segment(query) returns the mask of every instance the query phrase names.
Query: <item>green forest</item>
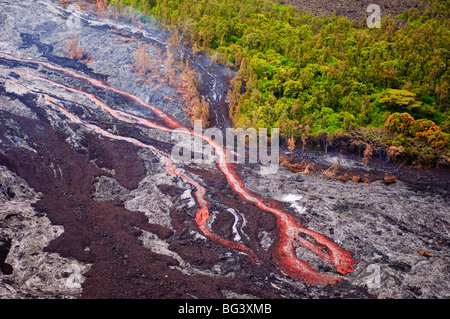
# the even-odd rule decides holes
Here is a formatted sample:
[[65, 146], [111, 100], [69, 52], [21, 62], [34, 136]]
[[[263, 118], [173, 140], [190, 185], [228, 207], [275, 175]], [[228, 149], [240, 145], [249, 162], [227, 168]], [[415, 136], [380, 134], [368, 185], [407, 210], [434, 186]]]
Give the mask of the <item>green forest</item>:
[[132, 6], [144, 14], [153, 16], [162, 25], [179, 34], [192, 49], [210, 54], [216, 61], [236, 71], [229, 93], [229, 115], [236, 127], [279, 128], [283, 139], [294, 138], [299, 147], [320, 147], [324, 141], [330, 145], [338, 144], [344, 149], [362, 152], [369, 144], [373, 150], [384, 150], [395, 162], [418, 166], [450, 166], [450, 67], [450, 3], [445, 0], [428, 0], [424, 8], [411, 8], [396, 17], [384, 17], [380, 28], [368, 28], [365, 20], [358, 23], [335, 15], [319, 17], [301, 12], [292, 7], [268, 0], [111, 0], [115, 6]]

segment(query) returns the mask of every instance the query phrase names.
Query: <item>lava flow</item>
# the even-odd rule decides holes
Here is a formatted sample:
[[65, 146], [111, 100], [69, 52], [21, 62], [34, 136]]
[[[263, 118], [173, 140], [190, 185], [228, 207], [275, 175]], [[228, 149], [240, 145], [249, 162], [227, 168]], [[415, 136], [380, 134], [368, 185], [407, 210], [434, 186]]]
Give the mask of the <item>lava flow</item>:
[[[32, 63], [61, 73], [71, 77], [85, 80], [96, 87], [114, 92], [125, 98], [132, 100], [144, 107], [151, 109], [164, 124], [159, 124], [149, 119], [137, 116], [123, 111], [115, 110], [104, 103], [92, 94], [31, 74], [16, 70], [15, 71], [38, 80], [47, 82], [70, 91], [82, 94], [106, 111], [117, 120], [167, 132], [173, 132], [178, 128], [185, 128], [176, 132], [201, 138], [215, 150], [218, 160], [218, 168], [225, 176], [230, 186], [242, 199], [255, 205], [261, 209], [272, 214], [276, 217], [279, 235], [273, 249], [274, 259], [280, 268], [291, 277], [303, 281], [308, 284], [320, 284], [325, 285], [334, 284], [344, 277], [334, 274], [320, 272], [307, 263], [296, 256], [296, 245], [300, 244], [335, 267], [339, 273], [345, 274], [353, 271], [353, 265], [357, 263], [350, 254], [326, 237], [303, 227], [300, 222], [291, 215], [266, 203], [263, 199], [253, 194], [243, 186], [243, 183], [235, 172], [233, 164], [226, 162], [227, 154], [226, 149], [220, 146], [211, 139], [183, 125], [162, 111], [154, 107], [138, 97], [126, 92], [110, 87], [105, 83], [74, 71], [45, 62], [20, 59], [4, 53], [0, 53], [0, 57], [21, 62]], [[181, 177], [196, 189], [195, 196], [200, 207], [195, 218], [198, 226], [205, 236], [230, 248], [242, 251], [247, 254], [253, 263], [260, 263], [259, 259], [253, 251], [242, 243], [228, 240], [214, 234], [207, 228], [206, 223], [209, 218], [209, 209], [210, 203], [205, 199], [206, 189], [197, 182], [178, 170], [169, 157], [152, 146], [143, 143], [133, 138], [116, 135], [106, 131], [92, 124], [84, 122], [66, 109], [51, 101], [50, 97], [43, 92], [32, 92], [41, 93], [47, 102], [57, 107], [65, 113], [70, 120], [76, 123], [85, 125], [99, 134], [109, 138], [126, 141], [151, 150], [163, 158], [167, 172]], [[305, 239], [307, 235], [311, 240]]]
[[[133, 138], [116, 135], [104, 130], [97, 126], [85, 122], [72, 114], [66, 109], [52, 101], [50, 97], [46, 94], [32, 90], [22, 85], [16, 81], [13, 82], [28, 92], [42, 94], [46, 102], [51, 104], [59, 109], [74, 123], [85, 125], [97, 133], [104, 136], [112, 139], [125, 141], [136, 145], [140, 147], [149, 149], [163, 158], [167, 173], [181, 177], [190, 184], [196, 188], [195, 195], [200, 208], [197, 212], [196, 217], [196, 221], [200, 229], [204, 235], [213, 240], [234, 249], [242, 251], [247, 254], [253, 263], [259, 263], [260, 261], [253, 251], [241, 243], [227, 240], [213, 233], [206, 227], [206, 223], [209, 218], [209, 209], [210, 203], [205, 200], [206, 189], [197, 182], [181, 172], [175, 167], [173, 162], [167, 155], [150, 145], [141, 142]], [[15, 71], [35, 79], [46, 81], [55, 85], [71, 91], [81, 93], [108, 111], [110, 115], [119, 120], [129, 123], [141, 124], [147, 127], [154, 128], [170, 132], [171, 129], [161, 126], [151, 121], [125, 112], [112, 109], [92, 95], [77, 89], [74, 89], [59, 83], [31, 74], [18, 70]]]

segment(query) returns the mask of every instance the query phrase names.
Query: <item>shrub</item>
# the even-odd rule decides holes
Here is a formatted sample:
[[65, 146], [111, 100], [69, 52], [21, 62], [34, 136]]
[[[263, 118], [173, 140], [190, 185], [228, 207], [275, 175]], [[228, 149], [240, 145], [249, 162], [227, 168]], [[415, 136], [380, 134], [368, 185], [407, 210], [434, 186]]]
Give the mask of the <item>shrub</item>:
[[73, 59], [76, 60], [84, 62], [82, 63], [87, 63], [92, 62], [92, 57], [91, 57], [87, 55], [85, 50], [80, 46], [79, 41], [80, 43], [80, 38], [78, 34], [74, 37], [74, 38], [67, 41], [67, 45], [68, 49], [67, 51], [63, 51], [69, 59]]
[[443, 132], [439, 130], [433, 131], [434, 130], [430, 130], [425, 133], [425, 137], [427, 141], [427, 143], [431, 145], [431, 146], [439, 149], [443, 149], [449, 146], [450, 140], [450, 135]]
[[139, 43], [138, 48], [133, 54], [135, 61], [133, 67], [133, 69], [138, 76], [141, 77], [147, 76], [148, 74], [151, 70], [151, 58], [148, 52], [148, 45], [145, 43]]
[[70, 60], [71, 59], [81, 60], [85, 54], [86, 53], [84, 49], [80, 47], [79, 41], [80, 43], [80, 38], [78, 34], [74, 37], [74, 38], [67, 41], [67, 44], [68, 50], [64, 52]]
[[440, 128], [433, 121], [424, 119], [418, 119], [412, 123], [409, 129], [409, 135], [412, 137], [420, 138], [421, 137], [425, 137], [428, 131], [440, 131]]
[[397, 133], [406, 134], [407, 134], [409, 129], [411, 125], [414, 121], [414, 118], [408, 113], [399, 113], [397, 112], [390, 115], [384, 124], [384, 126], [388, 129]]

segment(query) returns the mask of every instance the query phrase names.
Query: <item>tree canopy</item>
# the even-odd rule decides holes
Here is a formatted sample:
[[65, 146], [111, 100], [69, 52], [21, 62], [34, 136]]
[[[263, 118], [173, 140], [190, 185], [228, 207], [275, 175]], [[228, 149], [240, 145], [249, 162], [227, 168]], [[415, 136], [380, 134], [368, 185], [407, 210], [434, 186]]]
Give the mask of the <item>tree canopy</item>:
[[[235, 69], [236, 75], [232, 80], [229, 96], [230, 116], [237, 127], [279, 127], [281, 135], [287, 138], [291, 136], [301, 137], [308, 128], [308, 134], [314, 135], [323, 132], [333, 135], [364, 127], [383, 128], [388, 117], [395, 113], [407, 113], [415, 119], [429, 120], [435, 123], [443, 134], [450, 134], [450, 34], [449, 3], [445, 0], [427, 0], [431, 4], [424, 10], [411, 8], [395, 18], [391, 17], [382, 18], [381, 28], [370, 29], [364, 24], [359, 24], [334, 15], [330, 17], [318, 17], [301, 12], [290, 6], [282, 5], [273, 0], [112, 0], [117, 5], [132, 5], [145, 13], [153, 15], [164, 25], [175, 29], [189, 45], [203, 51], [216, 54], [218, 62]], [[397, 24], [398, 18], [405, 21], [400, 28]]]

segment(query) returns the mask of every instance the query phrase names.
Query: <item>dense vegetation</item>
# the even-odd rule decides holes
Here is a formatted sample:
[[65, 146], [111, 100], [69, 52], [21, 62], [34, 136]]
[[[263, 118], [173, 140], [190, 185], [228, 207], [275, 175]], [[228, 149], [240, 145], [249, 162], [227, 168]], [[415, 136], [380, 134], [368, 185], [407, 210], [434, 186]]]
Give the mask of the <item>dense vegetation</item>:
[[390, 151], [393, 159], [410, 164], [423, 165], [449, 164], [450, 122], [450, 14], [449, 3], [445, 0], [430, 0], [426, 10], [411, 8], [396, 18], [406, 21], [400, 29], [393, 18], [383, 18], [381, 29], [369, 29], [364, 23], [358, 24], [337, 16], [317, 17], [297, 11], [291, 7], [277, 4], [274, 0], [111, 0], [116, 5], [132, 5], [143, 13], [153, 15], [164, 25], [171, 28], [196, 50], [212, 54], [217, 62], [222, 63], [238, 71], [232, 82], [229, 96], [230, 116], [237, 127], [279, 127], [283, 137], [296, 137], [297, 142], [306, 144], [313, 136], [331, 142], [337, 137], [348, 136]]

